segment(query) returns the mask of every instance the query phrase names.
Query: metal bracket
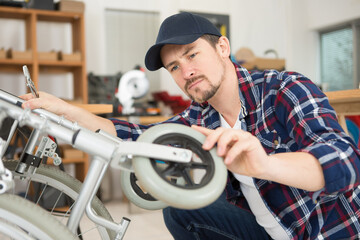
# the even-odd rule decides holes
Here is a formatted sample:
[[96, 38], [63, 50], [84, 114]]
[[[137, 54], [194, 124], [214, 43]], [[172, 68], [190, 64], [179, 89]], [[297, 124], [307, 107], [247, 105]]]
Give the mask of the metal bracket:
[[152, 143], [140, 142], [123, 141], [119, 146], [110, 164], [114, 168], [121, 169], [129, 171], [133, 171], [131, 164], [132, 158], [136, 156], [143, 156], [148, 158], [152, 158], [160, 160], [166, 160], [181, 163], [188, 163], [192, 160], [193, 153], [191, 150], [173, 147], [157, 144]]
[[41, 141], [35, 155], [36, 156], [42, 159], [44, 156], [53, 158], [54, 165], [58, 166], [59, 165], [60, 165], [62, 161], [61, 159], [55, 151], [57, 147], [57, 145], [51, 138], [47, 137], [42, 137]]
[[23, 157], [22, 162], [30, 166], [37, 167], [35, 168], [39, 167], [39, 166], [41, 162], [41, 158], [38, 157], [27, 153], [24, 153]]

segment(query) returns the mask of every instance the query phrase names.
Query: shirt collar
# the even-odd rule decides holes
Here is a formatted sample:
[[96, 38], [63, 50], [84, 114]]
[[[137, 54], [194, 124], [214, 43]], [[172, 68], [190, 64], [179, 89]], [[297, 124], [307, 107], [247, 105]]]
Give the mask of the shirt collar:
[[[259, 90], [255, 84], [251, 75], [247, 69], [237, 64], [233, 63], [235, 68], [238, 79], [239, 89], [239, 93], [241, 104], [241, 110], [239, 116], [239, 120], [244, 119], [248, 114], [248, 113], [256, 110], [260, 104]], [[202, 110], [202, 117], [204, 117], [211, 112], [215, 110], [208, 102], [200, 103], [193, 102], [194, 105], [198, 105]]]
[[[255, 84], [251, 75], [247, 69], [241, 66], [234, 63], [234, 65], [238, 78], [239, 90], [239, 94], [242, 107], [242, 110], [239, 117], [247, 117], [248, 113], [256, 110], [260, 104], [260, 95], [258, 87]], [[241, 114], [242, 112], [244, 116], [240, 116]]]

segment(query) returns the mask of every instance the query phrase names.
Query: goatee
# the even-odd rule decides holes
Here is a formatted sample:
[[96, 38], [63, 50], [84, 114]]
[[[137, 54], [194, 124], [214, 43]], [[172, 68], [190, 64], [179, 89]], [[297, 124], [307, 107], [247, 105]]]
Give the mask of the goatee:
[[[201, 103], [208, 101], [208, 100], [214, 96], [220, 86], [220, 84], [219, 84], [216, 86], [211, 83], [206, 76], [202, 75], [198, 76], [188, 80], [185, 85], [185, 90], [190, 99], [196, 102]], [[188, 88], [191, 84], [198, 80], [198, 79], [202, 79], [210, 85], [210, 89], [203, 91], [203, 93], [199, 87], [195, 87], [194, 92], [195, 90], [195, 94], [193, 95], [189, 93]], [[200, 97], [199, 97], [194, 96], [196, 95], [201, 92], [202, 92], [202, 93]]]

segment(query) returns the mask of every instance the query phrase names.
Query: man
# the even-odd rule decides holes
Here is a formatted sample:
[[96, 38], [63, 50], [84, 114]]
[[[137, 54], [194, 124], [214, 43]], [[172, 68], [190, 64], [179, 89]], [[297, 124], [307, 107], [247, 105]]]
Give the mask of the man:
[[[155, 45], [151, 47], [146, 55], [145, 62], [147, 68], [152, 71], [164, 67], [171, 75], [179, 86], [193, 101], [189, 108], [165, 122], [176, 122], [191, 126], [207, 136], [202, 148], [208, 150], [217, 144], [217, 153], [224, 158], [224, 162], [231, 173], [226, 189], [226, 198], [232, 205], [225, 202], [225, 195], [206, 208], [191, 211], [171, 208], [164, 209], [164, 217], [167, 227], [176, 239], [360, 239], [360, 222], [359, 151], [351, 138], [344, 133], [337, 121], [335, 113], [324, 94], [306, 77], [297, 73], [272, 71], [256, 72], [252, 73], [231, 61], [229, 40], [224, 36], [206, 19], [190, 13], [181, 13], [169, 17], [162, 23]], [[27, 100], [23, 107], [48, 109], [93, 130], [100, 128], [118, 136], [123, 139], [136, 139], [141, 131], [149, 127], [136, 125], [114, 119], [109, 120], [94, 116], [83, 110], [70, 106], [50, 95], [41, 92], [39, 99], [32, 99], [28, 94], [22, 97]]]

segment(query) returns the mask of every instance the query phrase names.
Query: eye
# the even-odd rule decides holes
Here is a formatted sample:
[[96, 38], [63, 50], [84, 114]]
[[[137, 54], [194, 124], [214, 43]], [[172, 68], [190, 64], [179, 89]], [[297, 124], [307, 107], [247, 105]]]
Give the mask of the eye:
[[180, 67], [178, 65], [174, 65], [170, 70], [172, 72], [178, 69]]
[[193, 58], [198, 54], [194, 53], [190, 55], [189, 58]]

